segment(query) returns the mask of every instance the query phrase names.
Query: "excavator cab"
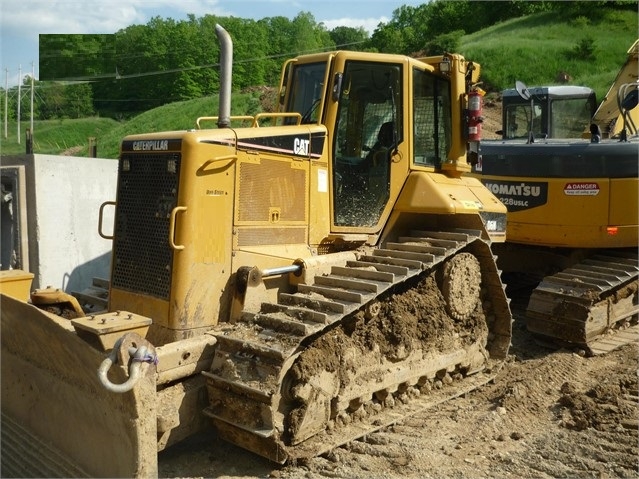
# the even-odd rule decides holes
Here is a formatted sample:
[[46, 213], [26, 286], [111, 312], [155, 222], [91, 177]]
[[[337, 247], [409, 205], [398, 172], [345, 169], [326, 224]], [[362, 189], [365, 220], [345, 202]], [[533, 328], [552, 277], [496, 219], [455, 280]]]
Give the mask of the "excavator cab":
[[579, 137], [589, 124], [596, 108], [596, 99], [595, 92], [587, 87], [567, 85], [524, 88], [523, 98], [521, 88], [507, 89], [502, 92], [503, 129], [498, 132], [506, 140], [527, 138], [531, 137], [535, 139], [558, 138], [570, 138]]

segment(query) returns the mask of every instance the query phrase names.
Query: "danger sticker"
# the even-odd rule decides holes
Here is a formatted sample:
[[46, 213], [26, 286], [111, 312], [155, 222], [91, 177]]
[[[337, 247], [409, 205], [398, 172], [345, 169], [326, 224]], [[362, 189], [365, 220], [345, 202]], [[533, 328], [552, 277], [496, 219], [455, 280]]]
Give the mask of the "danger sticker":
[[581, 182], [576, 182], [574, 183], [567, 183], [564, 188], [564, 192], [566, 195], [577, 196], [595, 196], [599, 194], [599, 186], [597, 183]]

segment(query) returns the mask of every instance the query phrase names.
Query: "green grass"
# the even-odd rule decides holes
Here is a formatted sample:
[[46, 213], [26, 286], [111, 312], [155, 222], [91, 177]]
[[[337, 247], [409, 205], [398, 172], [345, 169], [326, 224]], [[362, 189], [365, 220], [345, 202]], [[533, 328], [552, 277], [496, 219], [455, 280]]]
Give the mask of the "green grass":
[[[93, 137], [99, 139], [108, 132], [117, 127], [118, 123], [114, 119], [92, 117], [92, 118], [38, 121], [34, 122], [32, 139], [34, 152], [44, 154], [72, 154], [78, 156], [86, 156], [88, 152], [89, 138]], [[20, 131], [20, 143], [17, 142], [18, 134], [17, 123], [14, 121], [7, 124], [7, 139], [4, 138], [4, 128], [0, 142], [0, 154], [5, 155], [25, 154], [27, 142], [26, 140], [27, 131], [30, 127], [30, 121], [22, 121]]]
[[[583, 17], [566, 22], [554, 14], [545, 13], [504, 22], [462, 38], [459, 51], [467, 58], [480, 63], [482, 80], [490, 90], [497, 91], [507, 88], [513, 88], [516, 80], [522, 81], [530, 87], [557, 84], [556, 77], [561, 72], [566, 72], [571, 76], [570, 84], [588, 86], [594, 89], [598, 99], [602, 100], [626, 59], [628, 49], [637, 38], [638, 15], [633, 12], [603, 11], [601, 18], [591, 21]], [[593, 58], [586, 58], [578, 54], [582, 42], [591, 46]]]
[[[599, 100], [603, 99], [626, 57], [627, 50], [636, 39], [638, 15], [634, 12], [602, 11], [602, 16], [595, 21], [580, 18], [568, 22], [553, 14], [540, 14], [500, 23], [478, 32], [462, 37], [459, 50], [466, 58], [480, 63], [484, 89], [495, 92], [514, 86], [517, 79], [531, 87], [556, 84], [557, 73], [565, 71], [572, 77], [570, 84], [588, 86], [594, 89]], [[117, 158], [120, 142], [124, 136], [131, 134], [196, 128], [197, 117], [217, 115], [219, 99], [215, 96], [174, 103], [151, 110], [124, 122], [103, 118], [88, 118], [76, 120], [37, 121], [33, 124], [34, 152], [45, 154], [71, 154], [88, 157], [88, 137], [95, 137], [97, 141], [97, 155], [104, 158]], [[21, 123], [21, 143], [17, 143], [17, 124], [8, 122], [8, 138], [0, 137], [0, 155], [25, 153], [27, 121]], [[261, 110], [260, 91], [232, 95], [232, 115], [252, 115]], [[585, 58], [575, 53], [583, 43], [590, 46], [593, 58]]]
[[[103, 158], [117, 158], [119, 154], [119, 146], [123, 137], [132, 134], [177, 130], [184, 130], [196, 128], [196, 118], [218, 115], [218, 97], [202, 98], [169, 104], [143, 113], [127, 121], [119, 122], [115, 120], [102, 118], [89, 118], [73, 120], [34, 121], [33, 136], [33, 153], [46, 154], [70, 154], [76, 156], [89, 156], [89, 137], [95, 138], [97, 143], [97, 156]], [[31, 126], [29, 121], [21, 122], [21, 142], [17, 142], [17, 123], [8, 121], [8, 138], [0, 138], [0, 154], [5, 155], [25, 154], [26, 150], [26, 130]], [[231, 110], [233, 115], [255, 114], [259, 111], [260, 103], [258, 92], [233, 95]], [[204, 127], [212, 125], [203, 123]]]

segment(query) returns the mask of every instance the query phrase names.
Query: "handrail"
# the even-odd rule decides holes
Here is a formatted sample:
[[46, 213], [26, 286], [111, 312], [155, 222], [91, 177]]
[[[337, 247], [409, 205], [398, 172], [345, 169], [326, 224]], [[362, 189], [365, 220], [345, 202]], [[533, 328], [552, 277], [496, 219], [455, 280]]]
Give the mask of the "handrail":
[[[230, 121], [251, 121], [251, 127], [259, 127], [259, 121], [266, 118], [273, 119], [273, 118], [278, 119], [292, 118], [296, 119], [296, 126], [301, 124], [302, 115], [297, 112], [262, 112], [264, 113], [259, 113], [254, 116], [247, 115], [233, 116], [230, 117]], [[205, 116], [196, 118], [196, 125], [198, 129], [202, 129], [201, 122], [204, 121], [210, 121], [217, 122], [219, 118], [218, 116]]]
[[301, 123], [302, 115], [297, 112], [275, 112], [269, 113], [263, 112], [265, 113], [258, 113], [255, 117], [254, 122], [252, 126], [255, 127], [259, 127], [259, 120], [266, 118], [294, 118], [297, 120], [296, 125], [300, 125]]
[[98, 228], [98, 232], [99, 236], [105, 239], [109, 240], [113, 240], [114, 236], [113, 235], [109, 236], [103, 234], [102, 230], [103, 216], [103, 211], [105, 206], [110, 205], [117, 206], [116, 202], [112, 201], [107, 201], [103, 203], [102, 203], [99, 209]]
[[[196, 120], [196, 125], [198, 129], [202, 129], [200, 123], [202, 121], [213, 121], [217, 122], [220, 116], [205, 116], [203, 117], [198, 117]], [[249, 121], [254, 122], [254, 117], [249, 115], [245, 115], [241, 116], [231, 116], [230, 119], [232, 121]]]
[[183, 245], [178, 245], [174, 243], [175, 229], [176, 219], [177, 213], [187, 211], [187, 206], [178, 206], [172, 209], [170, 216], [169, 231], [169, 243], [172, 249], [179, 251], [184, 249], [186, 247]]

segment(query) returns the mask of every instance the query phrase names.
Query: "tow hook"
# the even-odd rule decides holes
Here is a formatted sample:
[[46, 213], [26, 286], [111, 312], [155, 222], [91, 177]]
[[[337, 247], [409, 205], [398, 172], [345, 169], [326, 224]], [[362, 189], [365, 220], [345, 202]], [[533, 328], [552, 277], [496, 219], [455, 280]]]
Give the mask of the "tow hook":
[[[123, 393], [131, 390], [143, 375], [150, 364], [158, 365], [158, 358], [152, 345], [133, 332], [123, 336], [116, 341], [114, 347], [98, 368], [98, 377], [103, 386], [108, 390], [115, 393]], [[128, 363], [128, 379], [124, 382], [120, 384], [113, 383], [107, 376], [107, 374], [112, 365], [120, 363]], [[148, 346], [143, 344], [147, 342]]]

